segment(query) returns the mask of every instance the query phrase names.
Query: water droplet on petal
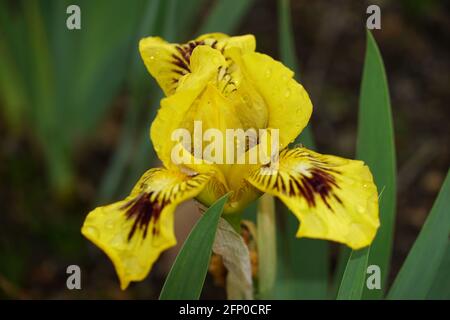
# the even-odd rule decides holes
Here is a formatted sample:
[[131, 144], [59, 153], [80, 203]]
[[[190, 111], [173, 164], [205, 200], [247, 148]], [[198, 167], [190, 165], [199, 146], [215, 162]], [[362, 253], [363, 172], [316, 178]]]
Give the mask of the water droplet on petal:
[[137, 258], [135, 257], [129, 256], [131, 257], [127, 257], [124, 263], [125, 271], [126, 273], [131, 274], [133, 275], [138, 274], [142, 271], [142, 268]]
[[110, 245], [115, 248], [120, 248], [124, 243], [124, 237], [120, 234], [116, 234], [118, 235], [114, 236], [112, 240], [110, 241]]
[[158, 58], [160, 55], [160, 51], [158, 49], [154, 49], [151, 53], [150, 57], [149, 58], [150, 60], [154, 60]]
[[285, 92], [284, 96], [286, 97], [284, 98], [288, 98], [291, 94], [291, 90], [289, 89], [288, 88]]
[[96, 227], [88, 226], [90, 227], [86, 227], [85, 232], [87, 234], [95, 238], [98, 238], [100, 234], [97, 228]]
[[272, 72], [271, 69], [267, 69], [265, 72], [265, 77], [267, 78], [271, 77]]
[[356, 207], [356, 211], [361, 214], [365, 212], [365, 208], [361, 205], [357, 205]]
[[114, 229], [115, 223], [112, 219], [110, 219], [106, 221], [105, 224], [105, 228], [110, 230]]

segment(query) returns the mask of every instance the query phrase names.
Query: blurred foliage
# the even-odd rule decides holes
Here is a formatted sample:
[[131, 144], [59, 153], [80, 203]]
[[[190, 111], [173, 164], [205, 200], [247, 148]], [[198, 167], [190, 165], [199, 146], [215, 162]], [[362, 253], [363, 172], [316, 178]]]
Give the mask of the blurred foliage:
[[[2, 47], [2, 54], [9, 59], [1, 64], [11, 66], [3, 70], [2, 79], [14, 79], [15, 83], [3, 80], [1, 92], [8, 92], [8, 88], [14, 88], [18, 93], [5, 95], [2, 109], [6, 110], [7, 122], [20, 130], [30, 130], [33, 136], [44, 152], [52, 186], [59, 194], [64, 195], [70, 192], [74, 182], [72, 161], [78, 144], [89, 136], [106, 112], [124, 79], [128, 63], [137, 22], [142, 13], [143, 1], [133, 1], [124, 9], [122, 1], [42, 1], [33, 0], [14, 2], [1, 1], [1, 28], [5, 41]], [[65, 26], [67, 15], [63, 14], [70, 3], [82, 7], [82, 28], [90, 32], [68, 30]], [[16, 96], [23, 97], [19, 101]]]

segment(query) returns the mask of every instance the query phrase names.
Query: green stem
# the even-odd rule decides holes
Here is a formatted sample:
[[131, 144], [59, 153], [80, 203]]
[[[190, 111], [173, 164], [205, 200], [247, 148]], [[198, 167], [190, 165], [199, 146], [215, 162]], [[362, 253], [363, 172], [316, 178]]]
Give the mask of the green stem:
[[276, 229], [275, 212], [275, 204], [273, 196], [266, 194], [259, 198], [257, 214], [257, 239], [258, 249], [259, 271], [258, 279], [259, 281], [259, 298], [266, 299], [273, 297], [273, 289], [275, 284], [277, 265]]

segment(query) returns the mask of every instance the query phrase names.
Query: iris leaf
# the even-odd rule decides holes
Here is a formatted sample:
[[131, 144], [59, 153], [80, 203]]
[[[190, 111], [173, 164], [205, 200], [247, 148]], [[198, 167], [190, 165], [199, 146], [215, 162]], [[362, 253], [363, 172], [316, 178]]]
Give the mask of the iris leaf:
[[[388, 87], [382, 58], [376, 43], [369, 30], [367, 36], [367, 43], [360, 97], [359, 111], [357, 151], [357, 158], [365, 161], [371, 170], [380, 195], [379, 199], [380, 213], [380, 227], [374, 241], [369, 249], [351, 253], [339, 289], [338, 298], [358, 299], [365, 298], [375, 299], [382, 297], [388, 275], [392, 244], [392, 238], [395, 214], [396, 180], [394, 136]], [[381, 289], [370, 290], [364, 285], [367, 265], [376, 265], [380, 267], [381, 273]], [[347, 255], [345, 248], [342, 254]], [[336, 280], [340, 278], [338, 273]]]
[[380, 226], [375, 239], [371, 246], [367, 265], [379, 265], [381, 272], [381, 290], [370, 290], [365, 287], [363, 297], [372, 299], [381, 298], [385, 290], [391, 257], [395, 217], [396, 195], [396, 161], [393, 126], [388, 85], [382, 58], [375, 40], [371, 33], [367, 30], [367, 44], [366, 53], [360, 97], [360, 106], [358, 126], [357, 158], [365, 161], [371, 170], [379, 193]]
[[441, 262], [439, 269], [427, 296], [427, 299], [442, 300], [450, 300], [450, 279], [449, 275], [450, 265], [450, 241], [449, 239], [445, 253], [445, 254]]
[[341, 285], [338, 292], [337, 299], [340, 300], [357, 300], [361, 299], [362, 294], [365, 283], [365, 279], [368, 260], [368, 256], [370, 251], [370, 246], [365, 248], [357, 251], [352, 251], [349, 258], [348, 262], [343, 275]]
[[160, 295], [160, 300], [177, 300], [186, 299], [193, 300], [199, 299], [207, 271], [217, 227], [224, 205], [228, 199], [228, 193], [215, 202], [203, 215], [196, 224], [190, 233], [176, 259], [167, 277]]
[[[448, 255], [448, 242], [450, 231], [450, 171], [449, 171], [440, 192], [426, 221], [420, 233], [393, 284], [388, 296], [389, 299], [425, 299], [433, 284], [433, 280], [438, 276], [440, 267], [443, 262], [448, 264], [448, 257], [444, 260], [445, 255]], [[448, 269], [446, 269], [444, 278], [448, 280]]]

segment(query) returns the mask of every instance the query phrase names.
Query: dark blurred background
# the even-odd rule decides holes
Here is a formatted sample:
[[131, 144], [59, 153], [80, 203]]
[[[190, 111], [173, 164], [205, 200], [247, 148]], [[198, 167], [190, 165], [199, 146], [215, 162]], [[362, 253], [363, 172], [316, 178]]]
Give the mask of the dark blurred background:
[[[161, 95], [138, 57], [138, 38], [148, 35], [160, 35], [172, 41], [187, 41], [202, 31], [221, 26], [221, 19], [227, 21], [221, 30], [235, 34], [253, 33], [257, 38], [257, 50], [279, 58], [277, 3], [273, 0], [252, 0], [239, 17], [234, 10], [217, 17], [212, 14], [216, 2], [203, 0], [179, 1], [98, 1], [78, 1], [82, 14], [82, 30], [68, 31], [65, 26], [67, 1], [0, 1], [0, 212], [0, 298], [156, 298], [178, 247], [164, 254], [146, 281], [133, 285], [125, 292], [120, 291], [113, 266], [104, 254], [81, 236], [80, 228], [87, 213], [96, 206], [118, 199], [129, 191], [140, 174], [157, 163], [147, 134]], [[428, 214], [448, 169], [450, 161], [449, 57], [450, 29], [449, 2], [436, 0], [370, 1], [305, 1], [291, 1], [292, 19], [300, 71], [299, 78], [311, 96], [314, 108], [311, 124], [318, 151], [354, 158], [359, 90], [364, 56], [366, 9], [369, 4], [379, 4], [382, 14], [382, 29], [374, 33], [384, 59], [389, 83], [394, 124], [398, 174], [398, 194], [394, 249], [390, 280], [397, 273]], [[181, 206], [176, 215], [178, 237], [180, 244], [200, 214], [191, 202]], [[66, 287], [66, 266], [78, 264], [82, 270], [82, 290], [69, 291]], [[223, 289], [215, 286], [208, 276], [203, 298], [224, 298]]]

